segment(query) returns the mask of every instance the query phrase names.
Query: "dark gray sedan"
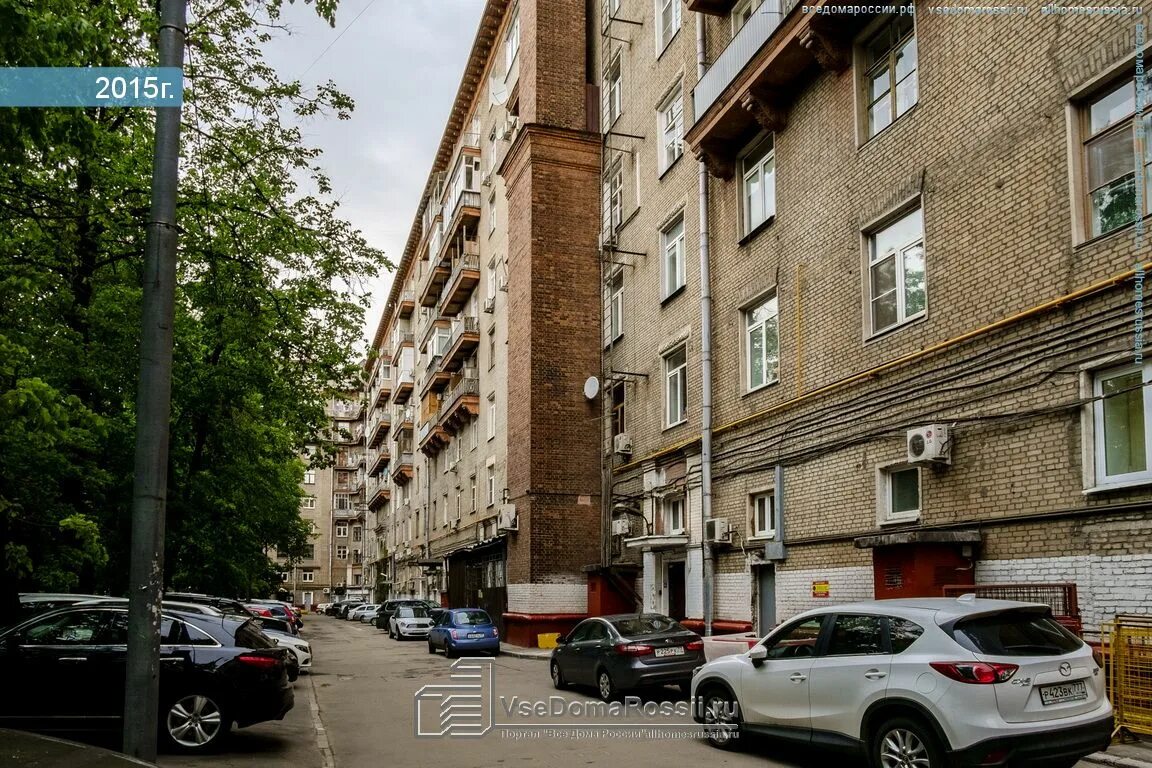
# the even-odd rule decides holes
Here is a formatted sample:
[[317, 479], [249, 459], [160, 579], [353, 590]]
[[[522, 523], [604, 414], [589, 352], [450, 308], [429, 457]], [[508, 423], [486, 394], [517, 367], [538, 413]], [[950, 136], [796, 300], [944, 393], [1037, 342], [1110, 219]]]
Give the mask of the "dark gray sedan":
[[566, 636], [558, 639], [558, 645], [551, 655], [550, 668], [554, 686], [560, 690], [571, 684], [594, 686], [602, 700], [615, 700], [621, 692], [641, 687], [675, 684], [687, 693], [690, 687], [693, 670], [705, 662], [702, 638], [668, 617], [660, 614], [621, 614], [587, 619], [579, 624]]

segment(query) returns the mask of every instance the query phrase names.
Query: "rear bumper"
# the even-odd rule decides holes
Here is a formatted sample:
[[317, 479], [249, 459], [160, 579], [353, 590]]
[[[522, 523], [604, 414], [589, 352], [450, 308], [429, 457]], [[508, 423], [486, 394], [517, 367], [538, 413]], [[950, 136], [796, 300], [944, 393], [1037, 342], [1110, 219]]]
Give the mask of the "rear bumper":
[[687, 656], [680, 662], [661, 664], [646, 664], [639, 662], [627, 665], [620, 665], [617, 669], [609, 668], [617, 687], [622, 689], [672, 684], [690, 683], [695, 669], [704, 662], [702, 655]]
[[500, 647], [500, 640], [497, 636], [488, 638], [472, 639], [463, 638], [447, 641], [453, 649], [459, 652], [478, 651], [484, 651], [489, 652], [498, 651]]
[[1113, 728], [1113, 717], [1110, 713], [1107, 717], [1082, 725], [1064, 729], [997, 738], [984, 741], [953, 753], [955, 764], [963, 768], [982, 766], [1045, 766], [1056, 760], [1080, 758], [1092, 753], [1106, 750], [1111, 740]]
[[253, 691], [238, 704], [233, 715], [237, 726], [242, 727], [271, 720], [281, 720], [287, 712], [291, 710], [294, 705], [294, 691], [291, 685], [287, 685], [274, 691]]

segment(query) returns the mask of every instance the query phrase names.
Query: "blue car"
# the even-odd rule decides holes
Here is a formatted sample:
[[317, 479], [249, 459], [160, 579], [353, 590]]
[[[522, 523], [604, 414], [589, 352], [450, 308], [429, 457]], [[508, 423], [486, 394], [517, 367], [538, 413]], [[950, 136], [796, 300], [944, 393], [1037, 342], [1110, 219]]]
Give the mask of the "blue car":
[[475, 655], [481, 653], [489, 653], [496, 657], [499, 653], [500, 647], [499, 631], [485, 610], [472, 608], [464, 609], [447, 609], [438, 617], [428, 636], [428, 653], [433, 654], [439, 649], [443, 650], [447, 658], [453, 658], [459, 655]]

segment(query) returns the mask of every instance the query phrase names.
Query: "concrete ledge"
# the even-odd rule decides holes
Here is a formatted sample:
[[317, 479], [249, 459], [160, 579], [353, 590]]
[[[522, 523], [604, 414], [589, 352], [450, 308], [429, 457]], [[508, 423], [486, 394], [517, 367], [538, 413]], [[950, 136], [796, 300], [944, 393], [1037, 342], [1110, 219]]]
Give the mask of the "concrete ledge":
[[1083, 758], [1081, 762], [1092, 765], [1109, 766], [1113, 768], [1152, 768], [1152, 742], [1141, 742], [1133, 744], [1115, 744], [1109, 747], [1108, 751], [1094, 753]]
[[507, 643], [501, 643], [500, 653], [503, 655], [519, 658], [535, 659], [547, 661], [551, 655], [551, 650], [512, 645]]

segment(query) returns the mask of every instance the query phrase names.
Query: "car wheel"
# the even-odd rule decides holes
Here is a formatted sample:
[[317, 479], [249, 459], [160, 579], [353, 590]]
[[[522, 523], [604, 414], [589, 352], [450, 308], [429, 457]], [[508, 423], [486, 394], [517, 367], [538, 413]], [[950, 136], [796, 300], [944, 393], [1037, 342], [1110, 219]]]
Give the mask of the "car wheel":
[[567, 688], [568, 684], [564, 677], [559, 665], [558, 661], [554, 660], [551, 663], [550, 669], [553, 686], [559, 690], [563, 690]]
[[722, 688], [712, 688], [703, 695], [703, 716], [708, 742], [713, 746], [720, 749], [732, 749], [738, 743], [741, 723], [738, 703], [732, 695]]
[[206, 752], [220, 743], [229, 731], [230, 721], [217, 700], [213, 696], [205, 694], [188, 694], [175, 699], [164, 711], [161, 723], [162, 732], [168, 744], [177, 750], [187, 752]]
[[933, 732], [921, 722], [908, 718], [893, 718], [886, 722], [878, 729], [872, 743], [873, 765], [877, 768], [938, 768], [944, 765], [941, 749]]
[[430, 640], [427, 644], [428, 653], [431, 654], [435, 654], [436, 650]]
[[617, 697], [619, 693], [608, 671], [604, 669], [600, 669], [597, 674], [596, 678], [598, 695], [603, 701], [608, 702], [614, 701]]
[[450, 659], [456, 658], [456, 650], [450, 642], [446, 642], [444, 650], [445, 656]]

